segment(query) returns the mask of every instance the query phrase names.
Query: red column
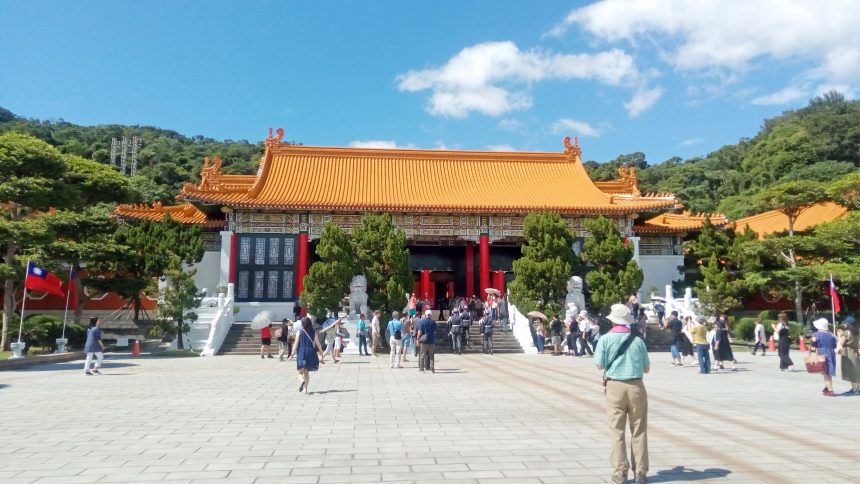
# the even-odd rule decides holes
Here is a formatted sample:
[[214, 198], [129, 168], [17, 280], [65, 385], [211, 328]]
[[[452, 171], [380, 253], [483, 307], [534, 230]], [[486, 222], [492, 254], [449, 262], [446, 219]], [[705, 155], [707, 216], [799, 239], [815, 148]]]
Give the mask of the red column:
[[308, 236], [307, 232], [300, 232], [298, 235], [297, 260], [296, 271], [296, 296], [299, 297], [304, 289], [304, 285], [303, 281], [308, 269]]
[[499, 291], [504, 295], [505, 289], [505, 280], [504, 282], [505, 271], [500, 271], [495, 272], [496, 280], [494, 286]]
[[455, 291], [455, 284], [453, 280], [452, 281], [448, 281], [447, 285], [446, 296], [445, 294], [446, 299], [450, 300], [454, 295]]
[[477, 296], [484, 299], [486, 295], [484, 290], [490, 286], [489, 261], [490, 257], [489, 250], [489, 235], [480, 235], [479, 242], [480, 240], [480, 263], [479, 272], [480, 294]]
[[465, 288], [465, 296], [468, 297], [475, 295], [474, 284], [475, 277], [474, 272], [474, 246], [469, 243], [467, 243], [465, 247], [465, 271], [466, 275]]
[[[426, 294], [428, 298], [432, 297], [430, 287], [430, 270], [421, 270], [421, 282], [420, 286], [422, 291], [418, 295], [419, 300], [423, 300]], [[431, 308], [432, 306], [432, 300], [431, 302]]]
[[235, 231], [231, 236], [230, 258], [229, 267], [229, 283], [236, 283], [237, 269], [238, 240], [238, 236]]

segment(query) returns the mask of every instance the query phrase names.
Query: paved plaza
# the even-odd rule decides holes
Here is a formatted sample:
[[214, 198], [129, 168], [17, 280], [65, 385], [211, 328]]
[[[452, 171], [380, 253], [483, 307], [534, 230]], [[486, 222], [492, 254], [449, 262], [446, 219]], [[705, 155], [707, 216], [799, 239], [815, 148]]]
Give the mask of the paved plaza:
[[[294, 363], [248, 357], [185, 358], [109, 357], [102, 376], [84, 377], [79, 361], [0, 372], [0, 482], [7, 484], [37, 482], [220, 482], [233, 483], [292, 482], [466, 482], [497, 483], [609, 482], [610, 474], [602, 388], [590, 359], [539, 355], [495, 355], [439, 355], [436, 374], [418, 374], [414, 359], [402, 369], [388, 369], [387, 358], [348, 356], [339, 364], [328, 363], [312, 376], [310, 395], [298, 394]], [[857, 482], [860, 478], [860, 397], [821, 397], [822, 377], [801, 372], [780, 373], [776, 356], [739, 355], [739, 371], [700, 376], [695, 368], [671, 368], [667, 354], [652, 354], [652, 373], [645, 378], [649, 394], [650, 482], [694, 481], [783, 482]], [[850, 387], [837, 380], [837, 393]], [[802, 354], [792, 355], [802, 365]]]

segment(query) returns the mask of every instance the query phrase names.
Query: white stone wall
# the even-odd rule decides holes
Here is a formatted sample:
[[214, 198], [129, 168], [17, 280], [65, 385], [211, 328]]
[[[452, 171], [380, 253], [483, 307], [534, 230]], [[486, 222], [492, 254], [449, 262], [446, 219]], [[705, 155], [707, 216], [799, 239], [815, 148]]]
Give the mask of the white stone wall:
[[221, 251], [207, 251], [200, 262], [192, 266], [197, 272], [194, 277], [195, 284], [199, 290], [206, 288], [208, 296], [215, 296], [217, 292], [216, 290], [219, 284], [220, 279]]
[[644, 279], [640, 291], [647, 298], [647, 292], [652, 286], [657, 288], [656, 294], [661, 294], [665, 285], [671, 285], [673, 281], [680, 279], [683, 277], [678, 268], [683, 265], [683, 255], [648, 255], [640, 254], [639, 259], [639, 264], [644, 274]]

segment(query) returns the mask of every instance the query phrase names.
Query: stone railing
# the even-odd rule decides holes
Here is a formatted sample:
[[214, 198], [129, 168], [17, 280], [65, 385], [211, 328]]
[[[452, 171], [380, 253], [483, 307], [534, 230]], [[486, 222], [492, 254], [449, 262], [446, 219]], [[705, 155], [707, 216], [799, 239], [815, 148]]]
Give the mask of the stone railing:
[[537, 349], [535, 346], [530, 326], [531, 324], [529, 318], [521, 314], [515, 306], [509, 303], [508, 306], [508, 318], [512, 326], [513, 335], [515, 336], [523, 350], [527, 354], [537, 354]]
[[[199, 325], [201, 330], [208, 326], [208, 337], [202, 345], [201, 356], [213, 356], [217, 354], [235, 320], [233, 311], [234, 299], [234, 285], [228, 283], [227, 294], [219, 294], [217, 298], [204, 298], [198, 310], [198, 320], [195, 326]], [[196, 343], [192, 337], [192, 347]]]

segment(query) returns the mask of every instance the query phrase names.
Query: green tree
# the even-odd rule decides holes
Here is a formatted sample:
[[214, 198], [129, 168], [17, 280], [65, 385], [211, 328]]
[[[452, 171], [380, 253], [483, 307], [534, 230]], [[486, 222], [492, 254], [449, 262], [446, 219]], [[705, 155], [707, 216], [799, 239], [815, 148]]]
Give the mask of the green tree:
[[17, 133], [0, 134], [0, 203], [0, 256], [2, 260], [0, 275], [4, 283], [4, 306], [1, 348], [9, 350], [11, 340], [9, 333], [16, 305], [15, 297], [24, 278], [24, 267], [18, 256], [26, 253], [31, 254], [41, 245], [50, 240], [53, 235], [40, 213], [48, 211], [50, 207], [62, 206], [72, 198], [72, 189], [63, 183], [62, 177], [66, 170], [66, 164], [61, 154], [49, 145], [32, 137]]
[[407, 293], [413, 290], [413, 279], [409, 264], [409, 252], [406, 246], [406, 236], [402, 230], [395, 228], [389, 214], [367, 214], [362, 215], [362, 225], [353, 229], [351, 240], [352, 253], [355, 253], [356, 270], [366, 276], [368, 285], [368, 298], [370, 307], [387, 312], [401, 309], [404, 305]]
[[325, 318], [328, 312], [338, 313], [340, 307], [340, 303], [347, 292], [354, 273], [354, 258], [348, 237], [342, 229], [328, 221], [323, 229], [316, 250], [318, 260], [311, 265], [304, 280], [305, 289], [300, 296], [302, 306], [319, 320]]
[[525, 240], [521, 250], [523, 255], [512, 264], [515, 278], [509, 286], [511, 301], [523, 314], [533, 310], [541, 310], [553, 313], [558, 312], [566, 292], [566, 283], [579, 266], [579, 260], [572, 248], [574, 238], [565, 220], [559, 214], [548, 212], [533, 212], [526, 216], [523, 227]]
[[633, 250], [624, 243], [615, 221], [602, 216], [595, 219], [589, 219], [584, 222], [585, 229], [589, 232], [590, 237], [586, 238], [582, 255], [584, 261], [594, 266], [594, 270], [587, 273], [586, 277], [592, 308], [599, 313], [606, 313], [612, 304], [624, 301], [628, 295], [637, 291], [643, 282], [644, 276], [642, 271], [633, 259]]
[[157, 314], [152, 330], [153, 334], [159, 336], [175, 331], [178, 349], [184, 349], [183, 335], [190, 330], [190, 323], [196, 320], [199, 316], [192, 310], [199, 306], [202, 298], [198, 296], [198, 289], [194, 282], [195, 269], [183, 269], [182, 260], [177, 256], [173, 256], [171, 262], [164, 272], [165, 284], [159, 288], [158, 279], [154, 279], [148, 288], [149, 293], [158, 297]]
[[718, 262], [716, 255], [712, 254], [708, 260], [701, 268], [702, 280], [696, 282], [697, 293], [699, 300], [710, 313], [715, 315], [733, 310], [741, 305], [739, 295], [741, 291], [741, 283], [733, 278], [729, 271]]
[[829, 197], [850, 210], [860, 210], [860, 172], [856, 171], [831, 182], [827, 187], [827, 193]]
[[788, 266], [788, 270], [772, 271], [776, 281], [783, 282], [790, 282], [793, 286], [794, 297], [798, 321], [803, 324], [803, 294], [805, 287], [809, 285], [811, 276], [811, 271], [799, 267], [797, 253], [798, 245], [804, 241], [794, 240], [795, 234], [794, 226], [798, 217], [803, 210], [821, 201], [826, 199], [825, 188], [821, 183], [812, 181], [792, 181], [778, 184], [765, 189], [755, 195], [754, 202], [760, 212], [775, 210], [786, 216], [788, 220], [788, 231], [787, 236], [776, 234], [767, 237], [764, 241], [764, 248], [778, 259], [782, 261]]
[[96, 271], [113, 273], [113, 277], [104, 279], [91, 278], [87, 281], [88, 285], [102, 291], [113, 291], [133, 304], [135, 321], [139, 319], [142, 294], [154, 279], [164, 276], [176, 259], [185, 264], [194, 264], [202, 259], [204, 251], [200, 226], [185, 227], [166, 214], [161, 222], [142, 221], [138, 223], [121, 225], [114, 234], [113, 242], [122, 247], [121, 252], [117, 253], [113, 259], [94, 264]]

